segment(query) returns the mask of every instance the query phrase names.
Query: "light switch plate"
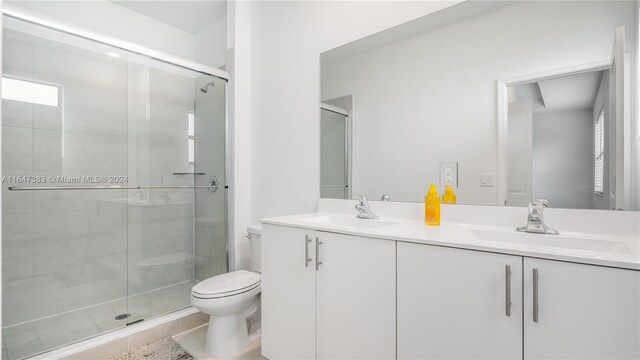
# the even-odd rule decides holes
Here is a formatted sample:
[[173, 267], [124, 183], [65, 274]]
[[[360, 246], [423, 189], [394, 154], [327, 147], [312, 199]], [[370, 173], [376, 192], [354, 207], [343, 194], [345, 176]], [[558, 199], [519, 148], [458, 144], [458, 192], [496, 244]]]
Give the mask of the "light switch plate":
[[440, 187], [444, 187], [447, 184], [454, 188], [458, 188], [458, 162], [444, 162], [440, 164]]
[[495, 185], [495, 173], [481, 173], [480, 176], [480, 186], [483, 187], [494, 187]]

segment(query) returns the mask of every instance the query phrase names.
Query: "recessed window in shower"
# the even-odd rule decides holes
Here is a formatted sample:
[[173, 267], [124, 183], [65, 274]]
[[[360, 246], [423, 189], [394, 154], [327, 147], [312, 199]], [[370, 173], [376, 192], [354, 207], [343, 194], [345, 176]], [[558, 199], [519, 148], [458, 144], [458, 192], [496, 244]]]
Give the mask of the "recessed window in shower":
[[44, 105], [57, 107], [59, 104], [58, 100], [59, 92], [59, 88], [56, 86], [41, 84], [36, 82], [12, 78], [2, 77], [2, 99], [29, 103], [34, 104]]
[[188, 112], [188, 161], [189, 165], [195, 165], [195, 114], [192, 112]]

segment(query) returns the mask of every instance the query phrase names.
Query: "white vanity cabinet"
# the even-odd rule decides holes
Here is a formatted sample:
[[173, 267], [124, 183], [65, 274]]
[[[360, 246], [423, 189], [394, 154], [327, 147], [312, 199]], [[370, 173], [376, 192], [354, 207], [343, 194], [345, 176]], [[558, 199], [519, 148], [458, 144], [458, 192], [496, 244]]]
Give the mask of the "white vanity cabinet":
[[[524, 360], [545, 359], [640, 359], [640, 271], [620, 269], [530, 258], [524, 258], [524, 331], [525, 337]], [[537, 280], [534, 285], [534, 270], [537, 275]], [[534, 309], [537, 304], [537, 312], [534, 318]]]
[[263, 292], [262, 296], [263, 318], [263, 355], [272, 360], [283, 359], [394, 359], [396, 348], [395, 340], [396, 332], [395, 324], [396, 250], [396, 241], [374, 239], [264, 224], [262, 239], [263, 243], [262, 252]]
[[397, 248], [397, 325], [398, 359], [522, 359], [522, 257], [418, 244], [399, 242]]
[[[261, 296], [262, 312], [262, 353], [271, 360], [282, 359], [315, 359], [315, 348], [316, 330], [315, 326], [316, 276], [315, 266], [310, 259], [315, 258], [314, 244], [316, 231], [310, 230], [264, 224], [262, 236], [262, 292]], [[305, 260], [305, 252], [309, 253]]]
[[[542, 359], [640, 359], [640, 271], [629, 270], [451, 248], [399, 242], [397, 246], [397, 331], [398, 359], [471, 359], [479, 358], [535, 360]], [[511, 304], [510, 315], [506, 312], [509, 295]]]
[[350, 235], [271, 224], [263, 225], [262, 243], [263, 311], [262, 352], [269, 360], [290, 359], [407, 359], [519, 359], [523, 360], [562, 359], [640, 359], [640, 270], [584, 264], [437, 245]]
[[396, 345], [395, 341], [396, 331], [396, 245], [395, 241], [375, 239], [324, 232], [316, 232], [321, 243], [318, 247], [319, 252], [317, 255], [321, 262], [316, 275], [317, 359], [395, 359]]

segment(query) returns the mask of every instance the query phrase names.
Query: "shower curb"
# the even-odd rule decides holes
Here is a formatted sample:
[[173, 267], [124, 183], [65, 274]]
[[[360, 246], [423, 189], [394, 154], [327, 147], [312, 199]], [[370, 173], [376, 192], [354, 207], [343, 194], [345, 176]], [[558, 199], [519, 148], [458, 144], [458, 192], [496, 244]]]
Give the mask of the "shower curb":
[[60, 348], [31, 357], [26, 360], [55, 360], [62, 359], [75, 360], [92, 358], [93, 359], [104, 359], [118, 354], [167, 336], [172, 336], [192, 329], [207, 323], [209, 318], [206, 314], [200, 312], [193, 307], [185, 308], [159, 317], [143, 321], [120, 329]]

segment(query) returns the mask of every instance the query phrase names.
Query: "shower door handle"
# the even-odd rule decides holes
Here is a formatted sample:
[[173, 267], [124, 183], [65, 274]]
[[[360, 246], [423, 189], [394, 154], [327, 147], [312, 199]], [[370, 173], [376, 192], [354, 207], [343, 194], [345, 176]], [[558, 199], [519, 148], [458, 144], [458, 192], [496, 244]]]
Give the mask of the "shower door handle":
[[209, 180], [208, 184], [209, 188], [208, 191], [214, 193], [212, 192], [216, 192], [220, 187], [218, 180], [216, 176], [213, 176], [209, 178]]

